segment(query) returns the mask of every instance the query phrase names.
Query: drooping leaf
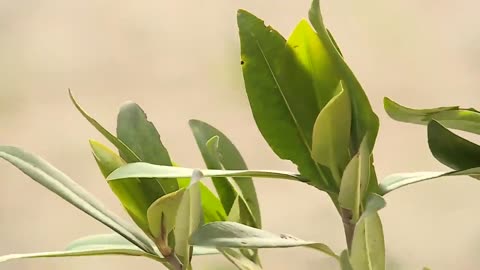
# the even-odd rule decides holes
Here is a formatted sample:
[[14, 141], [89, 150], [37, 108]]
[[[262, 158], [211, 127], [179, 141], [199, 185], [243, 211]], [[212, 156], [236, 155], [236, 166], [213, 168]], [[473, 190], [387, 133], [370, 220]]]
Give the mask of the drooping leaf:
[[179, 206], [178, 207], [174, 232], [175, 240], [175, 253], [180, 258], [183, 265], [183, 269], [189, 269], [192, 248], [189, 243], [189, 239], [192, 234], [202, 223], [202, 215], [201, 196], [199, 186], [199, 181], [203, 176], [201, 172], [196, 169], [191, 175], [191, 181], [186, 189]]
[[338, 47], [332, 36], [327, 30], [324, 25], [320, 9], [319, 0], [313, 0], [309, 13], [309, 19], [325, 49], [330, 59], [334, 66], [333, 68], [338, 72], [351, 101], [352, 122], [351, 131], [351, 149], [353, 154], [357, 152], [364, 137], [367, 136], [367, 142], [371, 153], [372, 151], [378, 131], [379, 125], [378, 117], [373, 111], [366, 95], [361, 85], [345, 61], [340, 52], [336, 47]]
[[[127, 178], [151, 178], [155, 177], [162, 178], [181, 178], [190, 177], [195, 170], [193, 169], [180, 167], [164, 166], [140, 162], [128, 164], [116, 170], [106, 178], [109, 180], [113, 180]], [[279, 171], [257, 170], [200, 170], [205, 177], [215, 177], [219, 176], [228, 177], [248, 178], [252, 177], [265, 178], [275, 178], [291, 180], [306, 181], [299, 175], [294, 173]]]
[[[13, 254], [0, 256], [0, 262], [4, 262], [17, 259], [36, 258], [61, 257], [91, 256], [104, 255], [115, 255], [138, 256], [142, 256], [164, 263], [167, 261], [163, 258], [143, 251], [121, 236], [117, 234], [101, 234], [99, 235], [93, 235], [81, 238], [70, 243], [64, 251], [41, 252], [37, 253]], [[218, 250], [212, 248], [198, 247], [194, 247], [193, 254], [195, 256], [204, 255], [219, 254]]]
[[362, 203], [366, 193], [370, 176], [370, 153], [365, 140], [361, 145], [359, 153], [353, 157], [347, 166], [343, 174], [340, 187], [340, 191], [338, 200], [341, 207], [352, 211], [352, 221], [355, 222], [359, 219], [361, 207], [361, 203]]
[[9, 162], [37, 182], [81, 210], [115, 231], [146, 252], [154, 254], [151, 242], [146, 236], [131, 227], [108, 210], [90, 194], [67, 176], [44, 160], [32, 154], [26, 152], [18, 148], [10, 146], [0, 146], [0, 157]]
[[[137, 178], [132, 178], [128, 179], [123, 179], [116, 181], [108, 181], [109, 186], [118, 198], [126, 210], [133, 220], [144, 232], [149, 233], [149, 230], [147, 218], [147, 210], [151, 203], [149, 198], [145, 196], [148, 192]], [[122, 158], [106, 146], [94, 140], [90, 140], [90, 145], [95, 159], [104, 177], [106, 177], [116, 169], [126, 164]]]
[[480, 167], [480, 146], [461, 137], [453, 133], [436, 121], [432, 121], [428, 126], [428, 143], [433, 156], [443, 164], [455, 170], [463, 170], [476, 167]]
[[240, 270], [261, 270], [262, 268], [247, 258], [239, 251], [234, 249], [228, 248], [223, 248], [218, 250], [232, 263]]
[[[131, 102], [130, 102], [123, 105], [120, 109], [117, 119], [117, 137], [123, 142], [139, 157], [141, 161], [159, 165], [164, 165], [171, 166], [172, 164], [170, 157], [167, 150], [161, 141], [159, 133], [155, 127], [147, 118], [146, 114], [139, 105]], [[178, 190], [178, 185], [176, 179], [165, 179], [158, 182], [165, 194]], [[128, 160], [128, 154], [120, 150], [120, 155], [129, 163], [138, 161], [136, 160]], [[155, 183], [149, 180], [149, 185], [153, 185]], [[156, 186], [152, 186], [151, 189], [157, 188]]]
[[315, 249], [335, 258], [338, 258], [336, 254], [327, 246], [324, 244], [316, 242], [305, 241], [289, 235], [283, 234], [276, 234], [244, 225], [239, 223], [231, 222], [215, 222], [203, 225], [191, 236], [190, 241], [191, 245], [221, 248], [252, 248], [256, 249], [261, 248], [283, 248], [303, 246]]
[[[210, 169], [244, 170], [248, 170], [246, 163], [238, 150], [228, 137], [217, 129], [210, 125], [199, 120], [190, 120], [189, 123], [194, 134], [202, 154], [204, 153], [200, 144], [204, 142], [203, 146], [213, 137], [217, 136], [218, 140], [216, 145], [215, 152], [209, 153], [211, 157], [213, 154], [220, 162], [223, 168], [211, 168], [207, 166]], [[233, 176], [233, 179], [240, 190], [240, 192], [256, 220], [256, 227], [261, 227], [261, 217], [259, 205], [255, 187], [251, 178], [247, 178], [239, 179]]]
[[349, 158], [351, 115], [350, 102], [347, 91], [344, 90], [341, 81], [337, 89], [337, 95], [329, 101], [317, 117], [313, 130], [312, 155], [313, 159], [319, 163], [330, 168], [330, 170], [338, 185], [340, 185], [341, 173], [347, 165]]
[[480, 167], [463, 170], [446, 172], [425, 172], [403, 173], [398, 173], [387, 176], [380, 184], [379, 187], [380, 195], [384, 195], [392, 191], [408, 185], [429, 180], [438, 179], [436, 178], [451, 176], [471, 176], [475, 178], [480, 177]]
[[327, 169], [320, 166], [311, 157], [312, 148], [311, 144], [313, 126], [320, 109], [318, 105], [312, 78], [306, 71], [304, 67], [294, 55], [293, 50], [282, 36], [270, 26], [265, 26], [264, 22], [246, 11], [239, 9], [237, 19], [241, 44], [242, 69], [247, 94], [255, 121], [261, 133], [274, 152], [281, 158], [291, 161], [298, 166], [299, 173], [311, 181], [310, 183], [320, 189], [335, 191], [335, 184]]
[[384, 107], [387, 113], [392, 119], [403, 122], [426, 125], [433, 120], [437, 121], [445, 127], [469, 132], [477, 134], [480, 134], [480, 112], [472, 108], [468, 109], [461, 108], [457, 106], [443, 107], [428, 109], [414, 109], [405, 107], [395, 102], [388, 98], [384, 98]]
[[385, 270], [385, 247], [382, 224], [380, 218], [376, 212], [360, 219], [356, 225], [351, 249], [350, 260], [353, 269], [358, 270]]

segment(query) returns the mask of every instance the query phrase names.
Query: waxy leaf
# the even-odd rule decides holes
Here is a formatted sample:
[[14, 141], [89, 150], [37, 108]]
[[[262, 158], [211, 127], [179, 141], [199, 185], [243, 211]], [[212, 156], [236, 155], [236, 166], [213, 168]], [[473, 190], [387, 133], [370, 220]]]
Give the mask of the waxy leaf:
[[365, 140], [361, 145], [359, 153], [353, 157], [347, 166], [343, 174], [340, 189], [339, 198], [338, 198], [340, 206], [345, 209], [352, 211], [352, 222], [357, 222], [360, 216], [361, 204], [366, 194], [369, 178], [370, 180], [370, 153]]
[[330, 168], [330, 170], [338, 185], [340, 185], [341, 174], [348, 163], [349, 157], [350, 134], [351, 120], [350, 100], [347, 92], [343, 89], [342, 82], [337, 87], [337, 95], [329, 101], [317, 117], [313, 130], [312, 155], [313, 159], [319, 163]]
[[163, 240], [162, 244], [168, 244], [168, 237], [169, 233], [173, 231], [176, 221], [177, 212], [186, 189], [181, 189], [179, 190], [168, 194], [158, 199], [148, 208], [147, 214], [149, 227], [151, 235], [156, 239], [157, 244]]
[[430, 149], [434, 157], [442, 163], [451, 168], [457, 170], [463, 170], [476, 167], [480, 167], [480, 146], [461, 137], [453, 133], [436, 121], [431, 121], [428, 126], [428, 141]]
[[183, 265], [183, 269], [189, 269], [192, 248], [189, 243], [189, 239], [192, 234], [202, 223], [202, 213], [201, 196], [199, 186], [199, 181], [203, 176], [201, 172], [196, 170], [191, 173], [191, 181], [183, 195], [179, 206], [178, 207], [174, 232], [175, 240], [175, 253], [180, 258]]
[[[167, 165], [171, 167], [172, 163], [167, 150], [161, 141], [159, 133], [153, 124], [148, 120], [146, 115], [139, 105], [129, 102], [121, 107], [117, 119], [117, 137], [123, 142], [138, 156], [141, 161], [159, 165]], [[150, 185], [149, 189], [158, 193], [155, 197], [158, 198], [163, 195], [178, 190], [178, 185], [176, 179], [163, 179], [157, 183], [150, 181], [143, 184]], [[119, 149], [120, 156], [130, 163], [139, 161], [129, 159], [129, 154]], [[159, 185], [162, 187], [157, 187]]]
[[221, 248], [220, 251], [224, 256], [240, 270], [262, 270], [262, 268], [247, 258], [239, 251], [234, 249], [226, 248]]
[[405, 107], [395, 102], [388, 98], [384, 98], [384, 107], [387, 113], [392, 119], [403, 122], [426, 125], [433, 120], [437, 121], [447, 128], [456, 129], [473, 133], [480, 134], [480, 112], [472, 108], [468, 109], [461, 108], [457, 106], [433, 108], [431, 109], [414, 109]]
[[233, 222], [213, 222], [202, 226], [191, 236], [190, 243], [196, 246], [203, 246], [221, 248], [251, 248], [255, 249], [262, 248], [283, 248], [303, 246], [315, 249], [335, 258], [339, 258], [329, 247], [324, 244], [316, 242], [305, 241], [289, 235], [283, 234], [276, 234], [237, 223]]
[[[144, 189], [147, 188], [137, 179], [129, 178], [131, 179], [124, 179], [116, 181], [108, 181], [109, 185], [135, 223], [146, 233], [150, 234], [147, 218], [147, 210], [151, 203], [149, 198], [145, 196], [149, 191]], [[90, 145], [95, 159], [105, 179], [110, 173], [126, 164], [126, 163], [120, 156], [104, 145], [91, 139], [90, 141]]]
[[151, 242], [147, 237], [135, 229], [132, 228], [108, 210], [98, 201], [94, 197], [63, 173], [55, 168], [44, 160], [32, 154], [26, 152], [18, 148], [9, 146], [0, 146], [0, 157], [9, 162], [37, 182], [54, 193], [86, 213], [118, 233], [137, 246], [146, 252], [154, 254]]
[[[140, 162], [128, 164], [116, 170], [106, 178], [109, 180], [114, 180], [126, 178], [152, 178], [156, 177], [161, 178], [181, 178], [190, 177], [195, 170], [193, 169], [180, 167], [164, 166]], [[277, 178], [291, 180], [306, 181], [300, 175], [289, 172], [261, 170], [200, 170], [204, 177], [215, 177], [219, 176], [226, 177], [248, 178], [252, 177], [265, 178]]]
[[228, 221], [236, 222], [239, 223], [252, 227], [256, 227], [256, 221], [247, 205], [245, 201], [242, 196], [237, 196], [237, 199], [236, 199], [228, 216]]
[[41, 252], [37, 253], [15, 254], [0, 256], [0, 262], [3, 262], [16, 259], [31, 258], [64, 257], [91, 256], [106, 255], [143, 256], [166, 264], [166, 260], [157, 256], [143, 251], [128, 241], [124, 238], [117, 234], [103, 234], [101, 235], [95, 235], [82, 238], [73, 242], [67, 247], [65, 251]]
[[345, 250], [341, 252], [340, 257], [340, 262], [341, 270], [354, 270], [350, 262], [349, 257], [348, 250]]
[[[240, 153], [233, 143], [221, 132], [219, 130], [208, 124], [199, 120], [190, 120], [189, 123], [206, 164], [208, 160], [216, 158], [222, 166], [218, 168], [210, 167], [207, 163], [207, 167], [210, 169], [245, 170], [248, 169], [246, 164]], [[245, 178], [239, 179], [233, 176], [233, 179], [240, 190], [241, 194], [255, 218], [256, 223], [256, 227], [261, 228], [261, 218], [259, 205], [255, 187], [251, 178]], [[214, 148], [212, 149], [204, 149], [212, 138], [217, 138], [216, 141], [212, 141]]]
[[383, 231], [381, 220], [377, 213], [375, 213], [360, 219], [356, 225], [351, 249], [350, 260], [353, 269], [358, 270], [385, 270], [385, 247]]
[[337, 47], [338, 47], [332, 36], [325, 27], [323, 21], [320, 9], [319, 0], [313, 0], [309, 13], [309, 19], [328, 55], [330, 60], [333, 64], [333, 68], [338, 72], [351, 101], [352, 122], [351, 131], [351, 152], [356, 154], [365, 136], [367, 136], [367, 142], [370, 152], [372, 152], [376, 137], [378, 132], [379, 124], [378, 116], [373, 111], [366, 95], [361, 85], [345, 61]]
[[240, 9], [237, 16], [241, 45], [242, 70], [247, 94], [255, 121], [261, 133], [271, 148], [280, 158], [289, 160], [296, 164], [301, 175], [310, 180], [309, 184], [313, 185], [320, 189], [325, 190], [335, 191], [335, 184], [327, 169], [320, 166], [311, 157], [312, 148], [311, 144], [313, 126], [320, 109], [318, 105], [312, 78], [305, 70], [303, 66], [295, 56], [293, 50], [279, 33], [270, 27], [265, 26], [264, 22], [246, 11]]

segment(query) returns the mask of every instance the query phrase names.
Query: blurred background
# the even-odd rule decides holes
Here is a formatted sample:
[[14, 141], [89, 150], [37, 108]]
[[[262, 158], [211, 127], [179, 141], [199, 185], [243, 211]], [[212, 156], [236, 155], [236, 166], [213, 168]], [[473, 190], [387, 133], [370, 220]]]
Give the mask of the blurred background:
[[[310, 1], [247, 0], [147, 1], [64, 1], [0, 0], [0, 144], [18, 145], [42, 156], [76, 180], [118, 213], [124, 213], [98, 170], [89, 150], [88, 138], [106, 141], [75, 111], [68, 98], [67, 89], [71, 88], [83, 106], [111, 131], [115, 128], [117, 108], [127, 100], [133, 100], [142, 106], [156, 125], [173, 159], [184, 166], [204, 167], [187, 123], [190, 118], [202, 119], [224, 131], [235, 143], [251, 168], [295, 170], [291, 163], [277, 159], [256, 129], [243, 88], [236, 23], [236, 9], [248, 9], [287, 36], [299, 20], [307, 15]], [[325, 23], [333, 32], [345, 56], [369, 95], [372, 105], [382, 121], [375, 153], [377, 173], [380, 179], [390, 173], [421, 170], [446, 170], [429, 155], [424, 127], [394, 122], [383, 112], [382, 99], [385, 95], [411, 107], [430, 107], [459, 104], [466, 107], [479, 107], [480, 35], [479, 2], [471, 0], [445, 1], [421, 0], [366, 1], [346, 0], [322, 0]], [[394, 192], [387, 197], [388, 207], [382, 211], [390, 269], [421, 269], [424, 265], [436, 269], [478, 269], [480, 246], [480, 184], [467, 177], [423, 183]], [[63, 249], [69, 241], [88, 234], [108, 232], [106, 228], [36, 184], [7, 163], [0, 162], [1, 181], [0, 196], [0, 254]], [[308, 186], [293, 182], [261, 179], [257, 184], [264, 221], [264, 228], [274, 232], [286, 232], [305, 239], [323, 241], [339, 252], [344, 246], [344, 238], [340, 220], [326, 195]], [[116, 257], [91, 257], [87, 258], [27, 260], [0, 264], [0, 270], [61, 269], [159, 269], [159, 265], [144, 259]], [[306, 249], [262, 250], [265, 269], [337, 269], [333, 262], [321, 254]], [[204, 257], [193, 260], [197, 269], [220, 270], [232, 269], [222, 257]]]

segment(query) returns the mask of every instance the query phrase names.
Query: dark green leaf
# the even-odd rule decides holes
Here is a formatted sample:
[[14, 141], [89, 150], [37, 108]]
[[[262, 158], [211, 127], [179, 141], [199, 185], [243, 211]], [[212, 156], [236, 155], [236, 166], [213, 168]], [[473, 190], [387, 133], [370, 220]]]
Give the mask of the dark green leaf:
[[414, 109], [405, 107], [395, 102], [388, 98], [384, 98], [384, 106], [386, 111], [391, 118], [398, 121], [417, 124], [427, 125], [430, 121], [435, 120], [439, 122], [443, 125], [448, 128], [456, 129], [473, 133], [480, 134], [480, 112], [474, 109], [464, 109], [457, 106], [433, 108], [434, 109]]
[[[122, 106], [120, 109], [117, 120], [117, 137], [123, 142], [138, 156], [140, 160], [149, 163], [160, 165], [173, 165], [167, 150], [161, 141], [159, 133], [153, 124], [148, 120], [146, 115], [139, 105], [130, 102]], [[157, 182], [161, 185], [163, 192], [157, 191], [160, 196], [178, 190], [178, 185], [176, 179], [168, 179]], [[129, 154], [119, 149], [121, 157], [130, 163], [139, 161], [137, 160], [129, 160]], [[153, 181], [149, 181], [150, 189], [153, 190], [158, 189]]]
[[154, 253], [150, 241], [141, 233], [128, 226], [124, 222], [109, 211], [98, 201], [94, 197], [63, 173], [55, 168], [44, 160], [32, 154], [26, 152], [18, 148], [9, 146], [0, 146], [0, 157], [11, 163], [27, 175], [40, 184], [70, 203], [94, 218], [118, 233], [143, 250], [149, 253]]
[[[190, 120], [189, 123], [203, 157], [209, 169], [245, 170], [248, 169], [246, 164], [240, 153], [233, 143], [221, 132], [219, 130], [208, 124], [199, 120]], [[261, 216], [255, 187], [251, 178], [247, 178], [239, 179], [234, 177], [233, 179], [239, 188], [244, 199], [256, 220], [256, 227], [261, 227]], [[208, 141], [216, 136], [218, 139], [213, 152], [206, 149]], [[219, 164], [214, 164], [215, 160], [219, 161], [221, 166], [213, 166]], [[212, 163], [210, 167], [209, 163]]]
[[320, 189], [335, 191], [335, 184], [326, 168], [321, 168], [311, 157], [312, 148], [311, 144], [313, 126], [320, 109], [318, 105], [312, 79], [295, 56], [291, 47], [287, 44], [285, 39], [276, 31], [270, 27], [265, 26], [263, 21], [248, 12], [240, 10], [237, 17], [240, 34], [243, 75], [247, 94], [255, 121], [261, 133], [274, 152], [281, 158], [291, 161], [298, 166], [300, 173], [308, 179], [310, 183]]
[[480, 146], [465, 139], [453, 133], [436, 121], [432, 121], [428, 126], [428, 141], [430, 149], [434, 157], [442, 163], [451, 168], [457, 170], [463, 170], [476, 167], [480, 167]]

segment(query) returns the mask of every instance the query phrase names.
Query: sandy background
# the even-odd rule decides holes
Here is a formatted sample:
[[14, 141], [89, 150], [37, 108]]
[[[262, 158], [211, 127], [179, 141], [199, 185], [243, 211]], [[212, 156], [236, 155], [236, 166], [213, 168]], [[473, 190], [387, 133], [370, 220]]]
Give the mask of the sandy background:
[[[285, 35], [289, 34], [297, 22], [307, 14], [309, 1], [248, 0], [146, 1], [14, 1], [0, 0], [0, 143], [21, 146], [46, 158], [97, 196], [111, 208], [120, 213], [121, 208], [103, 180], [90, 154], [87, 139], [101, 137], [73, 108], [67, 97], [67, 88], [71, 88], [85, 108], [110, 129], [114, 128], [117, 108], [123, 101], [132, 100], [141, 104], [160, 131], [172, 157], [185, 166], [201, 167], [203, 164], [187, 124], [188, 119], [199, 118], [216, 126], [230, 136], [242, 152], [251, 168], [294, 169], [288, 162], [278, 160], [268, 147], [255, 127], [244, 92], [239, 61], [239, 47], [236, 26], [236, 9], [244, 8], [258, 15]], [[394, 172], [444, 169], [428, 153], [425, 128], [393, 122], [382, 110], [382, 97], [388, 96], [405, 104], [422, 107], [457, 104], [479, 107], [480, 33], [479, 2], [472, 0], [445, 1], [419, 0], [387, 1], [323, 0], [325, 21], [334, 34], [350, 64], [364, 86], [381, 120], [381, 127], [375, 153], [377, 172], [380, 178]], [[480, 184], [468, 178], [425, 183], [390, 194], [387, 198], [389, 206], [382, 212], [391, 269], [421, 269], [425, 264], [435, 269], [478, 269], [480, 246]], [[94, 233], [109, 232], [105, 228], [47, 191], [4, 162], [0, 162], [0, 254], [61, 249], [72, 239]], [[345, 246], [340, 221], [325, 194], [299, 183], [265, 180], [257, 182], [265, 228], [277, 232], [286, 232], [307, 239], [324, 241], [338, 251]], [[143, 259], [114, 257], [30, 260], [0, 264], [0, 270], [69, 269], [160, 269], [160, 265]], [[334, 263], [322, 255], [305, 249], [263, 251], [265, 269], [335, 269]], [[222, 257], [194, 259], [198, 269], [231, 269]]]

